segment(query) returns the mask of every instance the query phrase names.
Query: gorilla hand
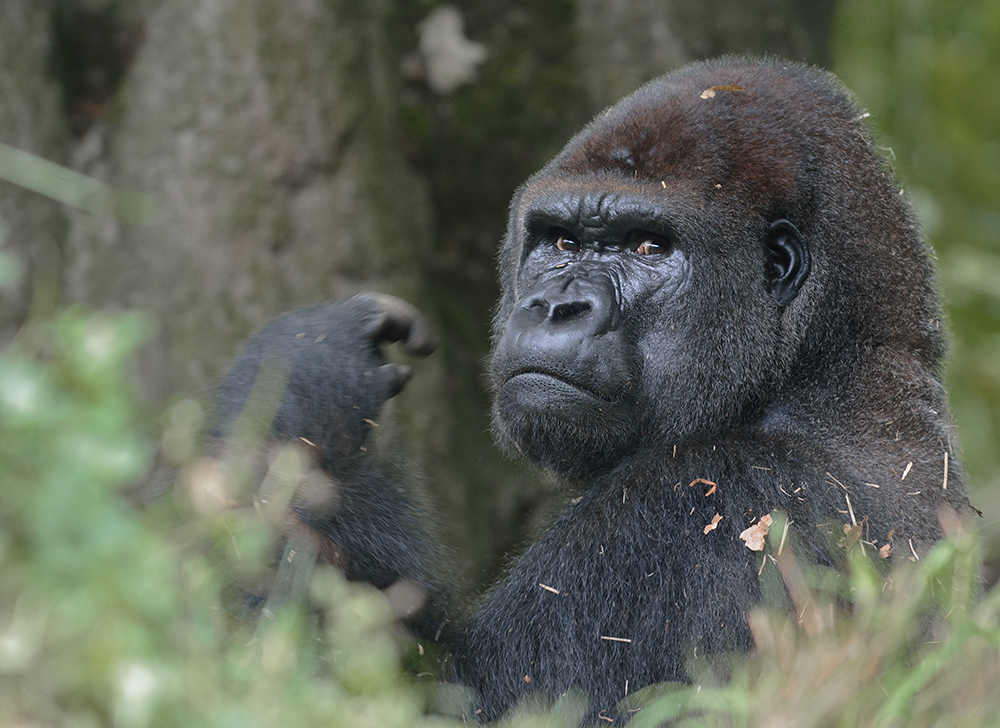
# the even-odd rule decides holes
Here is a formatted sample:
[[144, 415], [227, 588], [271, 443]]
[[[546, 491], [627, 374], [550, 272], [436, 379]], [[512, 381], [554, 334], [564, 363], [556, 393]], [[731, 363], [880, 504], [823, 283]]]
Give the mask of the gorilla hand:
[[280, 440], [303, 439], [316, 446], [322, 460], [343, 463], [356, 457], [384, 401], [400, 392], [410, 378], [411, 368], [387, 362], [380, 345], [400, 341], [405, 350], [415, 355], [429, 355], [434, 349], [424, 318], [412, 305], [398, 298], [378, 293], [365, 293], [341, 303], [321, 305], [300, 310], [274, 320], [252, 337], [217, 392], [217, 434], [228, 437], [254, 389], [264, 388], [262, 414], [247, 415], [270, 418], [270, 437]]
[[257, 586], [245, 596], [248, 605], [266, 602], [269, 611], [286, 601], [304, 597], [315, 557], [342, 569], [349, 580], [367, 582], [382, 590], [399, 583], [408, 600], [402, 619], [419, 635], [431, 640], [451, 639], [446, 617], [450, 596], [449, 582], [436, 574], [448, 560], [408, 490], [383, 473], [377, 457], [364, 457], [364, 442], [384, 401], [400, 392], [412, 374], [409, 367], [387, 362], [382, 345], [399, 341], [405, 351], [422, 356], [434, 351], [424, 318], [412, 305], [391, 296], [368, 292], [341, 303], [305, 308], [277, 319], [252, 336], [217, 392], [217, 445], [236, 440], [235, 457], [268, 455], [270, 448], [257, 449], [254, 436], [241, 443], [242, 421], [249, 422], [257, 435], [276, 441], [304, 440], [317, 457], [317, 469], [304, 479], [278, 525], [287, 539], [278, 571], [265, 595]]
[[[426, 356], [434, 352], [434, 345], [423, 317], [415, 307], [403, 300], [390, 295], [377, 293], [365, 293], [356, 296], [340, 306], [334, 305], [327, 308], [339, 308], [358, 312], [362, 335], [374, 346], [373, 351], [378, 358], [383, 356], [379, 344], [401, 342], [404, 349], [412, 354]], [[408, 381], [413, 372], [409, 366], [386, 363], [378, 367], [376, 379], [384, 392], [383, 401], [399, 393]]]

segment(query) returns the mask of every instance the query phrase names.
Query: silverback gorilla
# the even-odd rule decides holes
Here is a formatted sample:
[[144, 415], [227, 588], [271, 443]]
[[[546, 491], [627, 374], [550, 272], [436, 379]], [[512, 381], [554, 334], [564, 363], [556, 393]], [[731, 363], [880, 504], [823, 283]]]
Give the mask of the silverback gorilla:
[[454, 613], [448, 579], [436, 570], [443, 557], [410, 497], [363, 449], [369, 426], [384, 400], [402, 389], [410, 370], [386, 362], [379, 345], [396, 340], [418, 354], [432, 349], [420, 315], [405, 302], [375, 293], [286, 315], [254, 336], [219, 390], [219, 434], [224, 437], [244, 403], [262, 361], [285, 360], [289, 383], [270, 432], [278, 440], [303, 438], [315, 445], [320, 465], [338, 487], [337, 507], [325, 510], [299, 506], [297, 515], [349, 576], [384, 588], [403, 578], [423, 586], [424, 606], [409, 622], [418, 635], [443, 642], [453, 655], [453, 678], [477, 694], [476, 719], [494, 721], [528, 694], [548, 700], [576, 688], [592, 700], [591, 717], [622, 717], [615, 707], [627, 692], [656, 682], [684, 679], [687, 656], [752, 648], [745, 614], [761, 597], [759, 557], [739, 535], [772, 510], [787, 513], [803, 557], [837, 566], [836, 534], [856, 518], [867, 542], [904, 558], [924, 552], [940, 535], [939, 508], [970, 512], [940, 373], [947, 342], [930, 259], [910, 210], [847, 92], [828, 74], [783, 61], [727, 58], [693, 65], [652, 82], [601, 114], [515, 194], [499, 264], [502, 294], [496, 313], [491, 364], [495, 430], [501, 445], [539, 464], [573, 489], [574, 496], [465, 618]]

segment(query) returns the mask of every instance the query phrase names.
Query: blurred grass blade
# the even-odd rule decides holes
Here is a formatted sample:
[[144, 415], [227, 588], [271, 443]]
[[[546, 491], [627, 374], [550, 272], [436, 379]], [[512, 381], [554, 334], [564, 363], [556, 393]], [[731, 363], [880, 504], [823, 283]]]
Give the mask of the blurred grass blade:
[[154, 220], [156, 204], [153, 195], [136, 191], [115, 189], [97, 180], [58, 164], [0, 142], [0, 178], [73, 207], [96, 214], [113, 216], [128, 222], [149, 223]]

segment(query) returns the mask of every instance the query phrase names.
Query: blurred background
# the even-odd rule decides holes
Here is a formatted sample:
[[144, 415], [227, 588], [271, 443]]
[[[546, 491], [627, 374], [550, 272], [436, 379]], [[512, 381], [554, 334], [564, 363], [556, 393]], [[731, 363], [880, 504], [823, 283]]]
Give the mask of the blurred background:
[[[768, 53], [831, 68], [857, 94], [935, 249], [954, 336], [948, 384], [976, 504], [993, 543], [1000, 535], [1000, 3], [994, 0], [364, 0], [5, 0], [0, 5], [0, 216], [4, 249], [20, 267], [19, 282], [0, 291], [0, 339], [16, 340], [24, 324], [67, 306], [144, 311], [151, 330], [133, 375], [155, 438], [170, 407], [191, 397], [204, 401], [243, 337], [283, 310], [372, 288], [404, 296], [425, 311], [440, 342], [437, 354], [417, 364], [417, 377], [385, 412], [380, 445], [403, 475], [424, 487], [439, 512], [442, 535], [457, 549], [472, 584], [487, 583], [560, 495], [533, 470], [500, 454], [491, 443], [488, 388], [483, 375], [491, 313], [498, 292], [493, 265], [512, 192], [597, 112], [647, 80], [692, 60], [728, 53]], [[170, 474], [163, 467], [146, 478], [151, 497]], [[20, 150], [69, 168], [28, 164]], [[94, 179], [92, 196], [69, 169]], [[73, 178], [75, 194], [60, 194], [60, 181]]]

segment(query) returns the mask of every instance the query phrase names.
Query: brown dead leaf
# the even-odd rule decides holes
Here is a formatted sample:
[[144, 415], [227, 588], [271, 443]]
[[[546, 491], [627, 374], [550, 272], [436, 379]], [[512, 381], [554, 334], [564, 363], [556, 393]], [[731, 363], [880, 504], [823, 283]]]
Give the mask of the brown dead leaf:
[[719, 522], [722, 520], [723, 516], [716, 513], [713, 517], [711, 522], [704, 527], [703, 533], [706, 535], [717, 528]]
[[892, 552], [892, 548], [891, 544], [886, 544], [879, 548], [879, 556], [884, 559], [888, 558]]
[[752, 525], [746, 529], [740, 534], [739, 538], [744, 541], [747, 548], [755, 552], [763, 550], [766, 536], [772, 523], [772, 518], [769, 513], [761, 517], [757, 523]]
[[700, 98], [705, 99], [714, 98], [717, 92], [722, 91], [738, 91], [747, 90], [743, 87], [738, 85], [716, 85], [705, 90], [700, 94]]

